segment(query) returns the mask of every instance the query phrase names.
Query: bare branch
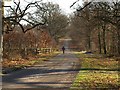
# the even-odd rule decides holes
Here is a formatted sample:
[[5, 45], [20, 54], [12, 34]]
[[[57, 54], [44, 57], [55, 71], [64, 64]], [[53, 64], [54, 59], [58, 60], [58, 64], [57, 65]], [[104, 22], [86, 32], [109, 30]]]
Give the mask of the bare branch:
[[70, 7], [70, 8], [74, 6], [79, 0], [77, 0], [77, 1], [73, 3]]
[[88, 2], [90, 3], [85, 4], [85, 6], [79, 9], [77, 9], [77, 11], [81, 11], [91, 4], [93, 2]]
[[[31, 14], [32, 15], [30, 12], [26, 12], [28, 11], [28, 8], [29, 10], [32, 6], [38, 8], [43, 12], [45, 12], [47, 11], [41, 7], [36, 0], [36, 2], [34, 2], [28, 3], [24, 9], [23, 11], [20, 6], [20, 0], [19, 1], [19, 2], [15, 2], [15, 0], [14, 0], [14, 4], [17, 6], [14, 8], [13, 8], [10, 6], [3, 6], [9, 8], [13, 11], [10, 12], [13, 12], [12, 17], [11, 15], [7, 17], [3, 17], [4, 23], [7, 22], [5, 23], [10, 24], [12, 25], [8, 25], [12, 27], [14, 25], [15, 26], [16, 25], [20, 26], [20, 27], [24, 33], [27, 32], [27, 31], [32, 29], [40, 25], [44, 25], [45, 24], [47, 20], [45, 19], [44, 15], [41, 15], [41, 17], [43, 20], [44, 21], [41, 20], [40, 22], [37, 20], [35, 20], [33, 22], [24, 18], [26, 15], [29, 15], [29, 13]], [[31, 27], [30, 27], [26, 29], [25, 30], [24, 26], [20, 23], [22, 20], [27, 22], [27, 23], [31, 25]], [[34, 20], [35, 19], [33, 16], [31, 16]], [[43, 14], [45, 13], [41, 13]]]
[[41, 25], [45, 25], [45, 23], [40, 23], [36, 24], [29, 28], [25, 30], [24, 29], [24, 33], [30, 30], [35, 28], [36, 27]]

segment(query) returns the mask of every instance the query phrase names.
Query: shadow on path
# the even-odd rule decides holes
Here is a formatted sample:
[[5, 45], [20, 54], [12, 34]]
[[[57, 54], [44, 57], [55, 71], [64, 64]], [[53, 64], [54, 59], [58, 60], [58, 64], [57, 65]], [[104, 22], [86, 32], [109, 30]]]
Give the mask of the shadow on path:
[[2, 77], [3, 87], [3, 89], [2, 90], [34, 90], [68, 90], [70, 86], [73, 82], [76, 76], [80, 69], [80, 64], [79, 59], [77, 59], [73, 53], [68, 52], [64, 54], [61, 54], [49, 60], [39, 64], [33, 67], [32, 67], [25, 69], [20, 70], [9, 74]]
[[[70, 73], [74, 73], [79, 71], [81, 69], [54, 69], [50, 70], [46, 69], [23, 69], [23, 70], [16, 72], [16, 74], [14, 73], [9, 74], [5, 76], [3, 76], [2, 81], [5, 82], [9, 83], [10, 82], [16, 82], [17, 81], [19, 83], [16, 79], [24, 77], [28, 77], [32, 75], [39, 75], [43, 76], [50, 75], [61, 75], [67, 73], [65, 74]], [[17, 74], [17, 76], [15, 75]], [[22, 85], [22, 82], [21, 83]]]

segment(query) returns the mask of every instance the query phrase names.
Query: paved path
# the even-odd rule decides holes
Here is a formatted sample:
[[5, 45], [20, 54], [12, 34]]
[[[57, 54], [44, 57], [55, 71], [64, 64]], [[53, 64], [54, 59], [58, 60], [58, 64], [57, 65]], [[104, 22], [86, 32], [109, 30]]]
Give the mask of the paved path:
[[[13, 88], [30, 88], [34, 88], [33, 90], [37, 90], [35, 88], [40, 88], [38, 90], [69, 90], [69, 88], [73, 82], [77, 73], [78, 73], [79, 69], [79, 61], [72, 52], [68, 51], [64, 54], [60, 54], [53, 58], [47, 61], [45, 61], [32, 67], [25, 69], [23, 69], [19, 71], [14, 72], [4, 76], [3, 79], [3, 89], [1, 90], [8, 90], [4, 88], [12, 88], [10, 90], [14, 90]], [[17, 89], [15, 89], [15, 90], [19, 90]], [[21, 89], [23, 90], [25, 89]], [[31, 89], [27, 89], [29, 90]]]

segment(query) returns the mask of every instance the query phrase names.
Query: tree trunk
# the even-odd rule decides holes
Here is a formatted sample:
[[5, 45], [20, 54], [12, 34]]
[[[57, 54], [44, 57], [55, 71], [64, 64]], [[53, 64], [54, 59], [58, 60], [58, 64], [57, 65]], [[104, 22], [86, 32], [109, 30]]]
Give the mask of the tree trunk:
[[22, 58], [26, 58], [27, 54], [27, 48], [23, 48], [23, 51], [22, 49], [21, 54]]
[[120, 54], [120, 32], [116, 33], [118, 34], [118, 54]]
[[[0, 4], [0, 10], [1, 8], [0, 13], [0, 61], [2, 61], [2, 60], [3, 52], [2, 54], [3, 50], [3, 35], [2, 31], [3, 29], [2, 16], [3, 15], [2, 8], [2, 4]], [[3, 3], [2, 0], [1, 2]]]
[[110, 53], [114, 54], [119, 53], [115, 51], [117, 51], [116, 40], [117, 42], [116, 35], [113, 31], [112, 36], [112, 38], [110, 50]]
[[106, 45], [106, 29], [105, 31], [106, 28], [105, 23], [102, 27], [103, 31], [103, 46], [104, 54], [107, 54]]
[[88, 49], [91, 50], [91, 39], [89, 34], [88, 39]]
[[99, 44], [99, 52], [101, 55], [102, 51], [101, 40], [101, 36], [100, 38], [101, 34], [99, 30], [98, 36]]
[[91, 34], [90, 29], [87, 29], [89, 30], [85, 33], [87, 34], [86, 37], [86, 45], [87, 51], [91, 51], [91, 36], [90, 32]]

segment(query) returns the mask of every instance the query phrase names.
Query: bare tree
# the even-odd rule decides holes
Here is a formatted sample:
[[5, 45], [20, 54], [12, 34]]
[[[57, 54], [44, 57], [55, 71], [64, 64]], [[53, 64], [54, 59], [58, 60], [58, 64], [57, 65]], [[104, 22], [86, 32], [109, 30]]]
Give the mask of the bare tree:
[[[4, 6], [4, 8], [9, 8], [9, 12], [10, 10], [9, 14], [6, 14], [8, 15], [3, 17], [4, 26], [6, 26], [5, 30], [3, 31], [7, 33], [7, 32], [12, 31], [13, 31], [15, 27], [15, 26], [19, 26], [25, 34], [26, 31], [27, 33], [27, 31], [32, 29], [40, 25], [44, 25], [46, 23], [46, 19], [44, 18], [44, 14], [46, 11], [41, 5], [41, 3], [37, 1], [28, 3], [24, 8], [21, 7], [21, 3], [20, 0], [17, 2], [14, 0], [13, 3], [14, 1], [14, 6]], [[38, 7], [39, 9], [42, 13], [41, 12], [41, 17], [40, 19], [42, 20], [38, 20], [35, 15], [35, 9], [37, 9]], [[30, 25], [30, 27], [26, 28], [25, 29], [22, 23], [23, 21]], [[32, 10], [34, 11], [31, 11]]]
[[117, 35], [116, 35], [118, 39], [118, 46], [117, 44], [118, 48], [118, 52], [120, 55], [120, 1], [116, 2], [118, 1], [110, 3], [101, 3], [105, 6], [103, 7], [108, 7], [108, 9], [107, 10], [103, 10], [101, 7], [102, 13], [105, 13], [106, 15], [101, 14], [101, 16], [97, 17], [98, 19], [110, 24], [111, 24], [116, 27], [115, 31], [113, 32], [117, 32]]
[[[115, 50], [120, 54], [120, 26], [119, 28], [120, 24], [120, 2], [116, 0], [116, 2], [92, 2], [94, 1], [85, 4], [85, 5], [82, 6], [84, 7], [78, 7], [75, 13], [76, 13], [76, 17], [77, 16], [84, 19], [84, 22], [81, 23], [81, 21], [79, 24], [78, 19], [75, 26], [81, 26], [81, 24], [87, 25], [85, 26], [87, 27], [85, 30], [86, 35], [90, 36], [89, 42], [90, 40], [92, 44], [91, 45], [94, 43], [99, 49], [99, 53], [102, 53], [103, 51], [104, 54], [109, 53], [111, 53], [110, 48], [111, 50], [111, 47]], [[89, 29], [87, 30], [87, 28], [91, 28], [90, 29], [90, 33], [89, 31], [88, 33]], [[82, 28], [83, 31], [83, 29], [82, 27], [80, 30], [80, 32]], [[109, 35], [113, 35], [114, 36], [109, 36]], [[114, 42], [113, 44], [110, 42]], [[87, 13], [84, 12], [87, 11]], [[95, 36], [97, 38], [95, 39]], [[97, 40], [98, 41], [94, 41], [96, 40]], [[117, 47], [118, 49], [115, 48]]]
[[[52, 37], [54, 39], [57, 41], [58, 41], [58, 39], [64, 36], [65, 36], [66, 32], [66, 28], [68, 24], [68, 17], [66, 15], [62, 14], [61, 9], [60, 9], [58, 4], [54, 4], [50, 2], [46, 3], [44, 3], [43, 6], [47, 11], [45, 14], [45, 16], [47, 20], [45, 27], [47, 27], [47, 29], [49, 33]], [[37, 13], [40, 13], [40, 11], [38, 8]], [[38, 16], [40, 16], [39, 14]]]

